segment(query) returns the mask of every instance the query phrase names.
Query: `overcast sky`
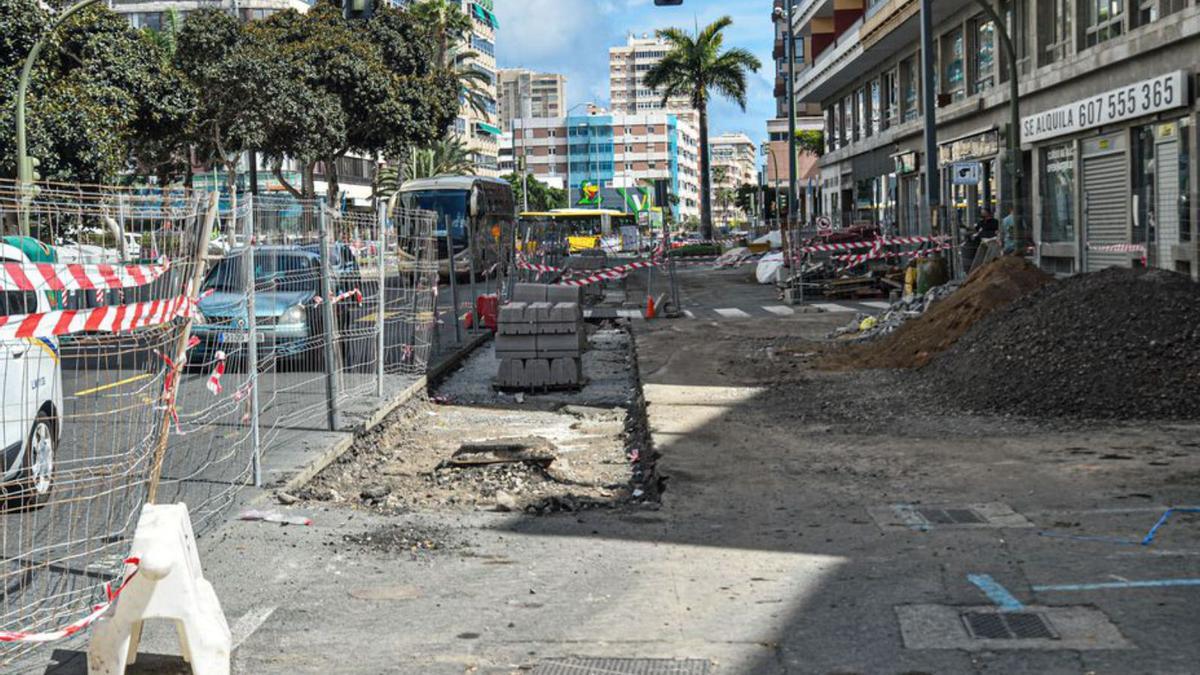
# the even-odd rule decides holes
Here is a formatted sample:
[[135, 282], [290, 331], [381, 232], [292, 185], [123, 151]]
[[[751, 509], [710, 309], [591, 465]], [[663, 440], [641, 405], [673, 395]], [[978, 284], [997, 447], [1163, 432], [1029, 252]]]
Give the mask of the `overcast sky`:
[[497, 37], [497, 60], [500, 68], [521, 67], [566, 75], [568, 79], [568, 106], [592, 100], [605, 107], [609, 106], [608, 48], [624, 43], [629, 32], [640, 34], [671, 26], [692, 30], [698, 24], [702, 26], [728, 13], [735, 23], [726, 30], [726, 46], [737, 46], [752, 50], [764, 64], [762, 70], [749, 76], [748, 110], [743, 113], [736, 104], [716, 97], [710, 104], [712, 134], [743, 131], [758, 143], [766, 139], [766, 119], [774, 116], [771, 6], [771, 0], [685, 0], [681, 7], [655, 7], [652, 0], [495, 0], [496, 12], [501, 25]]

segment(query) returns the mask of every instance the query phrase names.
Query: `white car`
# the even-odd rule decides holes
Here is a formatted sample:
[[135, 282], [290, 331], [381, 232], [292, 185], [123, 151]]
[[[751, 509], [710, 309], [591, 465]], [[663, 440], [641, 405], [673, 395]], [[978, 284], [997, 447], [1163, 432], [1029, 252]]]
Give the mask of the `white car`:
[[[55, 455], [61, 434], [62, 382], [58, 340], [54, 338], [0, 340], [0, 382], [3, 397], [0, 403], [0, 490], [3, 500], [1, 507], [36, 505], [45, 501], [53, 485]], [[46, 292], [17, 291], [0, 291], [0, 314], [11, 316], [52, 311]], [[30, 263], [29, 259], [17, 247], [0, 243], [0, 262]]]

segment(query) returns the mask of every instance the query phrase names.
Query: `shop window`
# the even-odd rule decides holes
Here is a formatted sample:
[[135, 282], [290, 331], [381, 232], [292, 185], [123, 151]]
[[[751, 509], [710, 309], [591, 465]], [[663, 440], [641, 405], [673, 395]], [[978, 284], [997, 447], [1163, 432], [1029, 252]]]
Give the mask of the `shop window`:
[[902, 118], [904, 122], [914, 120], [920, 115], [920, 107], [918, 103], [920, 82], [921, 82], [917, 57], [911, 57], [900, 64], [900, 85], [902, 92]]
[[1090, 47], [1119, 36], [1124, 32], [1125, 8], [1125, 0], [1082, 0], [1083, 8], [1083, 23], [1084, 43], [1085, 47]]
[[996, 25], [991, 21], [985, 21], [981, 16], [972, 22], [974, 37], [974, 46], [973, 59], [974, 89], [975, 93], [981, 93], [995, 86], [996, 82], [996, 62], [997, 44]]
[[1143, 243], [1156, 240], [1156, 217], [1155, 209], [1156, 197], [1155, 128], [1152, 124], [1134, 129], [1132, 187], [1134, 203], [1133, 243]]
[[1072, 21], [1075, 0], [1038, 0], [1037, 24], [1038, 28], [1039, 65], [1043, 66], [1062, 60], [1070, 54], [1073, 37]]
[[1190, 175], [1191, 171], [1190, 156], [1191, 141], [1190, 136], [1190, 128], [1186, 120], [1181, 120], [1178, 131], [1179, 135], [1179, 202], [1178, 209], [1180, 240], [1185, 241], [1192, 241], [1192, 210], [1190, 200]]
[[1045, 148], [1042, 152], [1041, 162], [1042, 196], [1042, 224], [1041, 241], [1048, 243], [1074, 242], [1076, 237], [1074, 210], [1075, 170], [1075, 151], [1072, 143]]
[[867, 136], [873, 135], [883, 128], [880, 126], [881, 96], [881, 85], [880, 80], [876, 79], [871, 82], [869, 86], [869, 115], [867, 119]]
[[966, 97], [965, 51], [963, 33], [962, 29], [956, 29], [942, 37], [940, 54], [941, 70], [941, 94], [949, 96], [951, 101], [959, 101]]

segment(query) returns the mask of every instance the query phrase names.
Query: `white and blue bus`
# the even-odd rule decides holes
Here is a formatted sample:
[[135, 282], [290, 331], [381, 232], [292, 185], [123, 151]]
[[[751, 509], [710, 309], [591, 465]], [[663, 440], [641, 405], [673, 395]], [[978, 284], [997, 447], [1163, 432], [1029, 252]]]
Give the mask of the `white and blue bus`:
[[506, 180], [474, 176], [447, 176], [406, 182], [400, 190], [400, 204], [402, 208], [426, 210], [437, 214], [436, 233], [440, 271], [449, 274], [451, 257], [456, 275], [466, 275], [473, 270], [479, 278], [489, 278], [503, 273], [511, 262], [515, 251], [514, 234], [515, 202], [511, 186]]

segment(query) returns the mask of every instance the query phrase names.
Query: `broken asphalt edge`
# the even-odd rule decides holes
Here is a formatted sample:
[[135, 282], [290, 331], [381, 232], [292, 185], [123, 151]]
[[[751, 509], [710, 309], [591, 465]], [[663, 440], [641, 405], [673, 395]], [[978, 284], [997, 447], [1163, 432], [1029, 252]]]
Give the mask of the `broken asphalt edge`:
[[382, 403], [366, 421], [348, 430], [344, 437], [308, 462], [281, 486], [268, 491], [261, 497], [268, 500], [273, 492], [294, 493], [349, 451], [360, 436], [376, 428], [394, 412], [411, 401], [423, 392], [437, 385], [448, 373], [456, 368], [479, 347], [493, 337], [490, 332], [484, 331], [468, 339], [466, 343], [447, 358], [430, 368], [427, 373], [403, 391]]

